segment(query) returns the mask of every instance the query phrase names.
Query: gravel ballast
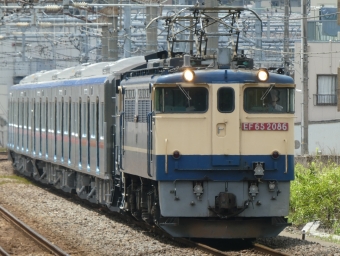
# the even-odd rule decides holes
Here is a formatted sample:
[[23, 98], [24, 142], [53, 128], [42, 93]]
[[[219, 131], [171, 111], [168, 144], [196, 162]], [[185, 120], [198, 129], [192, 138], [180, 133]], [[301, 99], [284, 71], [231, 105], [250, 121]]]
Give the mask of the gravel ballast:
[[[108, 217], [97, 209], [91, 209], [78, 202], [71, 201], [67, 198], [50, 193], [48, 188], [41, 188], [13, 175], [11, 161], [0, 162], [0, 204], [9, 210], [15, 215], [62, 249], [72, 255], [174, 255], [210, 255], [197, 249], [183, 247], [173, 242], [168, 238], [160, 236], [142, 229], [131, 223], [113, 215]], [[258, 239], [257, 242], [279, 250], [291, 255], [315, 255], [340, 256], [340, 245], [320, 243], [314, 241], [302, 240], [292, 233], [285, 232], [286, 236], [280, 236], [276, 238], [264, 239]], [[243, 250], [236, 252], [230, 252], [230, 255], [262, 255], [253, 251]]]

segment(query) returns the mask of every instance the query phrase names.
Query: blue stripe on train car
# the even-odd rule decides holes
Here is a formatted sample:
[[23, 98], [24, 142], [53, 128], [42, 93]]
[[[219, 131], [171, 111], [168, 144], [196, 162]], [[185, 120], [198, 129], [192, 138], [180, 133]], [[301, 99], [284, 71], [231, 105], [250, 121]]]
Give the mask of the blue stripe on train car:
[[221, 165], [217, 165], [216, 158], [214, 166], [213, 164], [212, 155], [183, 155], [176, 161], [170, 154], [168, 157], [168, 169], [166, 174], [165, 169], [165, 155], [158, 155], [156, 158], [156, 180], [161, 180], [165, 181], [174, 180], [203, 180], [226, 181], [231, 181], [254, 180], [255, 178], [253, 168], [253, 163], [260, 162], [265, 162], [265, 171], [262, 180], [267, 180], [288, 181], [294, 179], [294, 155], [288, 155], [287, 158], [288, 164], [287, 173], [285, 167], [285, 156], [280, 156], [278, 160], [273, 160], [271, 156], [265, 155], [235, 156], [220, 156]]
[[15, 85], [10, 88], [10, 90], [34, 89], [54, 87], [62, 86], [67, 87], [72, 86], [91, 85], [95, 85], [102, 84], [106, 81], [108, 77], [104, 76], [105, 77], [99, 77], [89, 78], [79, 79], [59, 80], [44, 82], [37, 83], [21, 84]]

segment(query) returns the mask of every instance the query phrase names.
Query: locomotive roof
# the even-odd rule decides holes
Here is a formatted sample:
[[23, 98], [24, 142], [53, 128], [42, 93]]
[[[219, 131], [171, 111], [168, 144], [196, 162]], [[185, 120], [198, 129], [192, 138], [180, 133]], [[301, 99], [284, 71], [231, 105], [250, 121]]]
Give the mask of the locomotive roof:
[[[204, 70], [195, 70], [195, 77], [192, 83], [256, 83], [260, 82], [257, 77], [257, 70], [248, 70], [240, 69], [242, 70], [222, 69], [208, 69]], [[183, 77], [182, 73], [175, 73], [161, 76], [157, 78], [156, 83], [175, 83], [186, 82]], [[274, 73], [269, 73], [269, 79], [265, 82], [268, 83], [289, 84], [293, 84], [294, 82], [293, 78], [289, 76], [282, 75]]]
[[[235, 69], [215, 69], [208, 68], [204, 69], [193, 69], [195, 73], [195, 77], [192, 83], [257, 83], [262, 82], [258, 80], [257, 74], [259, 70]], [[123, 85], [135, 85], [149, 82], [162, 84], [183, 83], [187, 83], [183, 77], [183, 68], [171, 74], [168, 69], [164, 69], [160, 66], [158, 70], [154, 69], [154, 73], [150, 73], [151, 69], [148, 70], [138, 70], [127, 73], [127, 79], [123, 79], [121, 83]], [[292, 77], [280, 74], [274, 73], [269, 73], [269, 78], [265, 83], [288, 84], [294, 84], [294, 81]], [[143, 73], [143, 71], [145, 72], [145, 76], [138, 75]]]

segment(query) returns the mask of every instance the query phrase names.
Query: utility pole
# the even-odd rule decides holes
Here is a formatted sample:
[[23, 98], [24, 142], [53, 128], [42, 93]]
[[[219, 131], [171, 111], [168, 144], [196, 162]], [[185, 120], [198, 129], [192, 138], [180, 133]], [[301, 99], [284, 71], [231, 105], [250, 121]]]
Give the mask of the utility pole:
[[131, 7], [129, 6], [124, 6], [124, 28], [125, 32], [124, 49], [124, 58], [131, 57], [131, 28], [130, 30], [131, 22]]
[[[118, 18], [119, 14], [118, 7], [114, 6], [113, 9], [113, 13], [108, 18], [109, 23], [111, 23], [110, 27], [108, 32], [110, 33], [108, 39], [108, 61], [114, 61], [118, 60]], [[107, 3], [118, 4], [118, 0], [111, 0]]]
[[[255, 57], [258, 62], [261, 66], [262, 64], [262, 26], [261, 21], [257, 20], [255, 22], [255, 27], [256, 41], [255, 39], [256, 46]], [[261, 1], [259, 0], [255, 0], [255, 9], [258, 14], [261, 15], [262, 10], [261, 9]]]
[[[157, 32], [158, 28], [158, 23], [153, 23], [146, 31], [146, 52], [147, 54], [157, 52], [158, 50]], [[147, 24], [152, 20], [158, 16], [158, 7], [150, 6], [146, 6], [146, 24]]]
[[[217, 51], [219, 43], [219, 37], [213, 36], [211, 37], [210, 37], [207, 43], [207, 55], [210, 55], [217, 54]], [[217, 22], [213, 23], [215, 20], [211, 19], [210, 23], [212, 23], [208, 28], [207, 27], [207, 31], [208, 33], [217, 34], [218, 32], [218, 27], [219, 23]], [[205, 2], [205, 6], [208, 7], [218, 7], [219, 4], [217, 0], [206, 0]], [[218, 13], [212, 13], [209, 15], [213, 18], [218, 19]]]
[[284, 52], [284, 74], [289, 75], [289, 0], [284, 0], [284, 48], [283, 46]]
[[307, 0], [302, 0], [302, 12], [303, 16], [302, 21], [302, 39], [301, 46], [302, 54], [301, 52], [302, 64], [302, 73], [303, 95], [303, 120], [301, 120], [302, 130], [303, 131], [301, 145], [301, 155], [307, 155], [309, 154], [308, 145], [308, 132], [309, 115], [308, 110], [309, 102], [308, 75], [308, 55], [307, 50], [308, 52], [307, 43]]

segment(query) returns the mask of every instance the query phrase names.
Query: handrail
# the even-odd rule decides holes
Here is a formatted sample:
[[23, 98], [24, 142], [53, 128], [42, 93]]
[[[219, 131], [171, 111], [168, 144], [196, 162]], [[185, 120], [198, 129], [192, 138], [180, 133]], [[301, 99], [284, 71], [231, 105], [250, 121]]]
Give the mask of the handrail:
[[123, 165], [123, 153], [122, 153], [124, 150], [124, 129], [125, 131], [124, 124], [124, 112], [121, 112], [119, 117], [120, 125], [120, 139], [119, 156], [119, 161], [120, 169], [124, 170]]
[[151, 112], [147, 114], [147, 172], [149, 177], [152, 177], [151, 171], [152, 153], [152, 148], [153, 142], [152, 138], [153, 136], [152, 125], [152, 121], [154, 112]]

